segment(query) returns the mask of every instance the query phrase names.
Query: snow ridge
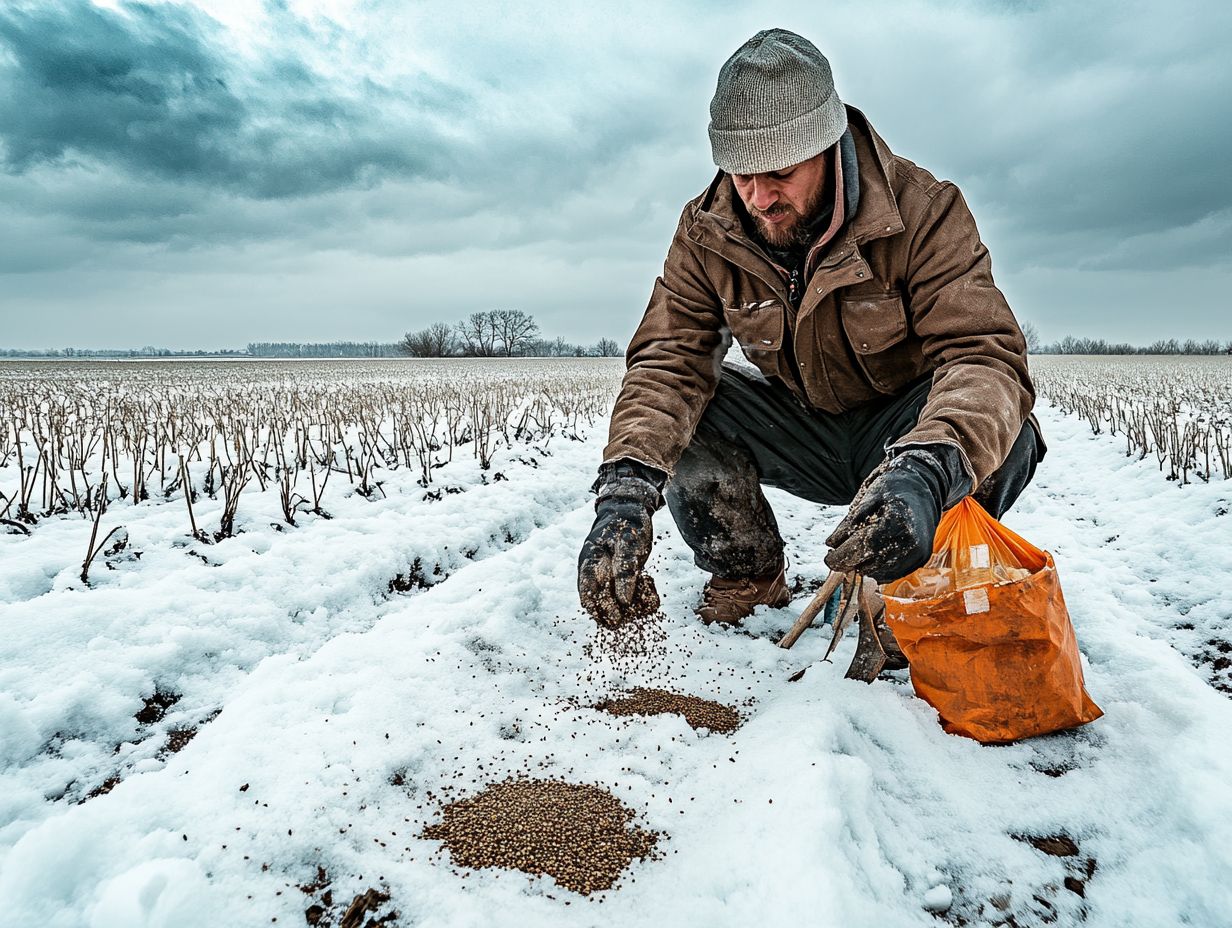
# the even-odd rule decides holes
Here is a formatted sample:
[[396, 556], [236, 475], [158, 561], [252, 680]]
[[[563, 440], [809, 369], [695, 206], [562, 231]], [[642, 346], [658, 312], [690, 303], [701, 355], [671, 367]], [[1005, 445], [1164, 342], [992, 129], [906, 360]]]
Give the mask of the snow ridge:
[[[703, 579], [666, 515], [659, 516], [652, 565], [664, 603], [667, 652], [660, 660], [615, 664], [585, 657], [591, 626], [577, 609], [575, 555], [593, 516], [586, 488], [599, 456], [598, 442], [556, 444], [538, 468], [509, 469], [509, 480], [430, 504], [358, 500], [335, 519], [276, 534], [255, 514], [220, 567], [207, 567], [164, 544], [174, 529], [155, 506], [128, 527], [143, 560], [99, 573], [98, 589], [74, 592], [39, 542], [23, 565], [8, 558], [36, 540], [4, 541], [0, 729], [0, 901], [12, 922], [91, 927], [303, 923], [307, 885], [324, 866], [339, 899], [379, 888], [406, 925], [972, 925], [1229, 925], [1232, 861], [1232, 706], [1190, 644], [1229, 637], [1220, 584], [1228, 574], [1226, 492], [1216, 484], [1177, 489], [1076, 420], [1040, 410], [1051, 451], [1006, 524], [1054, 554], [1087, 663], [1087, 686], [1107, 715], [1083, 729], [997, 748], [946, 735], [901, 675], [868, 686], [841, 678], [853, 641], [842, 644], [837, 665], [817, 664], [796, 684], [787, 676], [821, 658], [827, 635], [814, 629], [789, 653], [773, 645], [807, 601], [759, 613], [740, 630], [705, 629], [691, 616]], [[661, 858], [636, 864], [621, 887], [586, 899], [511, 870], [458, 873], [418, 831], [437, 818], [440, 801], [519, 771], [605, 785], [638, 812], [640, 825], [665, 832]], [[50, 783], [102, 773], [102, 746], [137, 727], [131, 717], [155, 683], [181, 686], [186, 696], [168, 714], [223, 708], [179, 754], [132, 765], [113, 791], [79, 805], [45, 798]], [[675, 716], [614, 718], [583, 707], [604, 695], [644, 684], [743, 706], [748, 720], [731, 735], [697, 732]], [[822, 574], [823, 540], [841, 513], [771, 493], [795, 572], [805, 584]], [[408, 597], [386, 597], [383, 585], [416, 554], [427, 564], [448, 545], [480, 544], [486, 556], [450, 569], [449, 579]], [[40, 749], [53, 727], [71, 723], [85, 735], [50, 758]], [[507, 524], [522, 543], [484, 541]]]

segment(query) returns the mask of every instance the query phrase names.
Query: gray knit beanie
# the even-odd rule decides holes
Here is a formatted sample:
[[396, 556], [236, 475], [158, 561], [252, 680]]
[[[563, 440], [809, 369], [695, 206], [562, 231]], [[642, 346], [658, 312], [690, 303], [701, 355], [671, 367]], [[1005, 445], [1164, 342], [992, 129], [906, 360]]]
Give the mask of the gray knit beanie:
[[829, 62], [810, 41], [786, 29], [762, 30], [741, 46], [721, 68], [710, 110], [709, 133], [715, 165], [727, 173], [748, 174], [779, 170], [808, 159], [834, 145], [847, 129], [847, 113], [836, 92]]

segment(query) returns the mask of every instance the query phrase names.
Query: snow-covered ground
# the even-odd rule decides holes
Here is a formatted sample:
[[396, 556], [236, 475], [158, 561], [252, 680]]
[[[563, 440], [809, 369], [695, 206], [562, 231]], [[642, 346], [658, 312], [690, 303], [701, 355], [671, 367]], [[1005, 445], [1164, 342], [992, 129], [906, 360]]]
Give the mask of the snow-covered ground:
[[[1088, 690], [1107, 714], [1083, 729], [997, 748], [946, 735], [902, 675], [867, 686], [841, 676], [855, 640], [845, 641], [837, 665], [817, 664], [796, 684], [786, 678], [820, 657], [828, 634], [814, 629], [789, 653], [773, 644], [809, 599], [753, 617], [742, 631], [702, 627], [691, 614], [704, 580], [664, 512], [652, 565], [666, 610], [666, 653], [624, 666], [586, 657], [591, 628], [575, 600], [575, 555], [593, 517], [588, 488], [605, 429], [496, 462], [507, 480], [487, 483], [472, 462], [458, 460], [437, 481], [466, 490], [429, 502], [411, 478], [386, 482], [387, 499], [331, 498], [332, 520], [310, 517], [279, 532], [276, 491], [244, 497], [238, 536], [208, 547], [189, 540], [179, 505], [114, 506], [103, 523], [128, 527], [130, 549], [93, 568], [90, 590], [77, 580], [88, 528], [79, 518], [45, 519], [29, 538], [0, 534], [0, 924], [108, 928], [305, 924], [305, 908], [322, 897], [317, 868], [326, 870], [335, 907], [370, 887], [389, 892], [400, 925], [989, 925], [1232, 926], [1232, 715], [1226, 652], [1232, 639], [1232, 481], [1179, 488], [1076, 419], [1040, 408], [1051, 451], [1006, 524], [1054, 554], [1085, 658]], [[514, 871], [456, 872], [437, 844], [417, 837], [441, 798], [525, 770], [608, 786], [665, 837], [660, 858], [635, 864], [619, 888], [586, 898]], [[616, 689], [643, 683], [746, 706], [748, 721], [732, 735], [696, 733], [676, 717], [618, 719], [581, 707]], [[822, 574], [823, 540], [841, 513], [772, 493], [795, 574], [812, 581]], [[1053, 857], [1024, 838], [1069, 836], [1078, 854]], [[181, 696], [159, 720], [142, 702], [157, 691]], [[390, 594], [389, 580], [413, 572], [431, 586]], [[166, 749], [169, 732], [199, 730], [174, 754]], [[201, 502], [199, 520], [217, 519], [209, 501]]]

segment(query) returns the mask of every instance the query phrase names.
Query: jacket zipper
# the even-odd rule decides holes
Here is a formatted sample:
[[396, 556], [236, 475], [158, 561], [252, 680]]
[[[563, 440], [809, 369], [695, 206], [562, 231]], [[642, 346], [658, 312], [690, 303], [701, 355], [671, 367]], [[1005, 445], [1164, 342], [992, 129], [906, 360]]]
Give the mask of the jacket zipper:
[[[777, 284], [762, 273], [750, 266], [738, 264], [736, 265], [756, 277], [769, 287], [782, 300], [784, 296], [782, 286], [785, 281], [782, 273], [775, 270], [772, 276], [777, 280]], [[772, 268], [776, 266], [763, 253], [750, 247], [729, 232], [725, 238], [740, 248], [740, 250], [759, 259]], [[788, 292], [785, 302], [788, 309], [794, 313], [794, 305], [791, 301], [791, 296]], [[708, 248], [720, 257], [728, 260], [732, 260], [716, 249]]]
[[[803, 395], [795, 397], [805, 409], [812, 408], [807, 401], [808, 391], [795, 351], [794, 325], [797, 310], [792, 300], [793, 294], [791, 289], [793, 281], [788, 280], [789, 289], [785, 303], [785, 311], [791, 315], [791, 325], [787, 325], [785, 320], [784, 341], [791, 337], [790, 351], [786, 353], [789, 368], [794, 379]], [[698, 244], [739, 267], [763, 282], [782, 300], [783, 296], [781, 287], [784, 282], [784, 274], [776, 269], [773, 276], [779, 281], [777, 286], [761, 272], [745, 264], [740, 264], [727, 255], [715, 248], [695, 239]], [[758, 258], [772, 268], [776, 268], [772, 261], [759, 250], [755, 249], [728, 231], [725, 236], [726, 240], [737, 246], [740, 251]], [[823, 353], [819, 358], [821, 374], [832, 395], [834, 391], [830, 384]], [[794, 285], [800, 287], [799, 274], [797, 270]]]
[[[744, 251], [760, 258], [773, 269], [779, 283], [777, 287], [761, 273], [747, 266], [737, 265], [766, 284], [782, 299], [781, 285], [786, 280], [788, 287], [787, 299], [784, 303], [785, 312], [789, 318], [784, 321], [783, 344], [780, 351], [786, 362], [792, 379], [801, 392], [800, 396], [789, 386], [789, 391], [801, 409], [810, 409], [806, 399], [808, 392], [796, 355], [795, 338], [795, 320], [798, 308], [795, 300], [803, 293], [799, 267], [793, 269], [788, 276], [762, 252], [745, 244], [729, 233], [726, 238]], [[732, 260], [715, 249], [710, 249], [726, 260]]]

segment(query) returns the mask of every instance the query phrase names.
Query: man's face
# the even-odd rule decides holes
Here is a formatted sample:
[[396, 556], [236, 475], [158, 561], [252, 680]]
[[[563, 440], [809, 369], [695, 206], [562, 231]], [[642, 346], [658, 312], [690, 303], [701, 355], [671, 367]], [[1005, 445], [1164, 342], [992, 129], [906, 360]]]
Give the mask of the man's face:
[[732, 179], [738, 194], [753, 220], [760, 237], [769, 245], [780, 248], [806, 245], [807, 227], [823, 201], [829, 170], [829, 149], [810, 159], [777, 171], [754, 174], [731, 174]]

